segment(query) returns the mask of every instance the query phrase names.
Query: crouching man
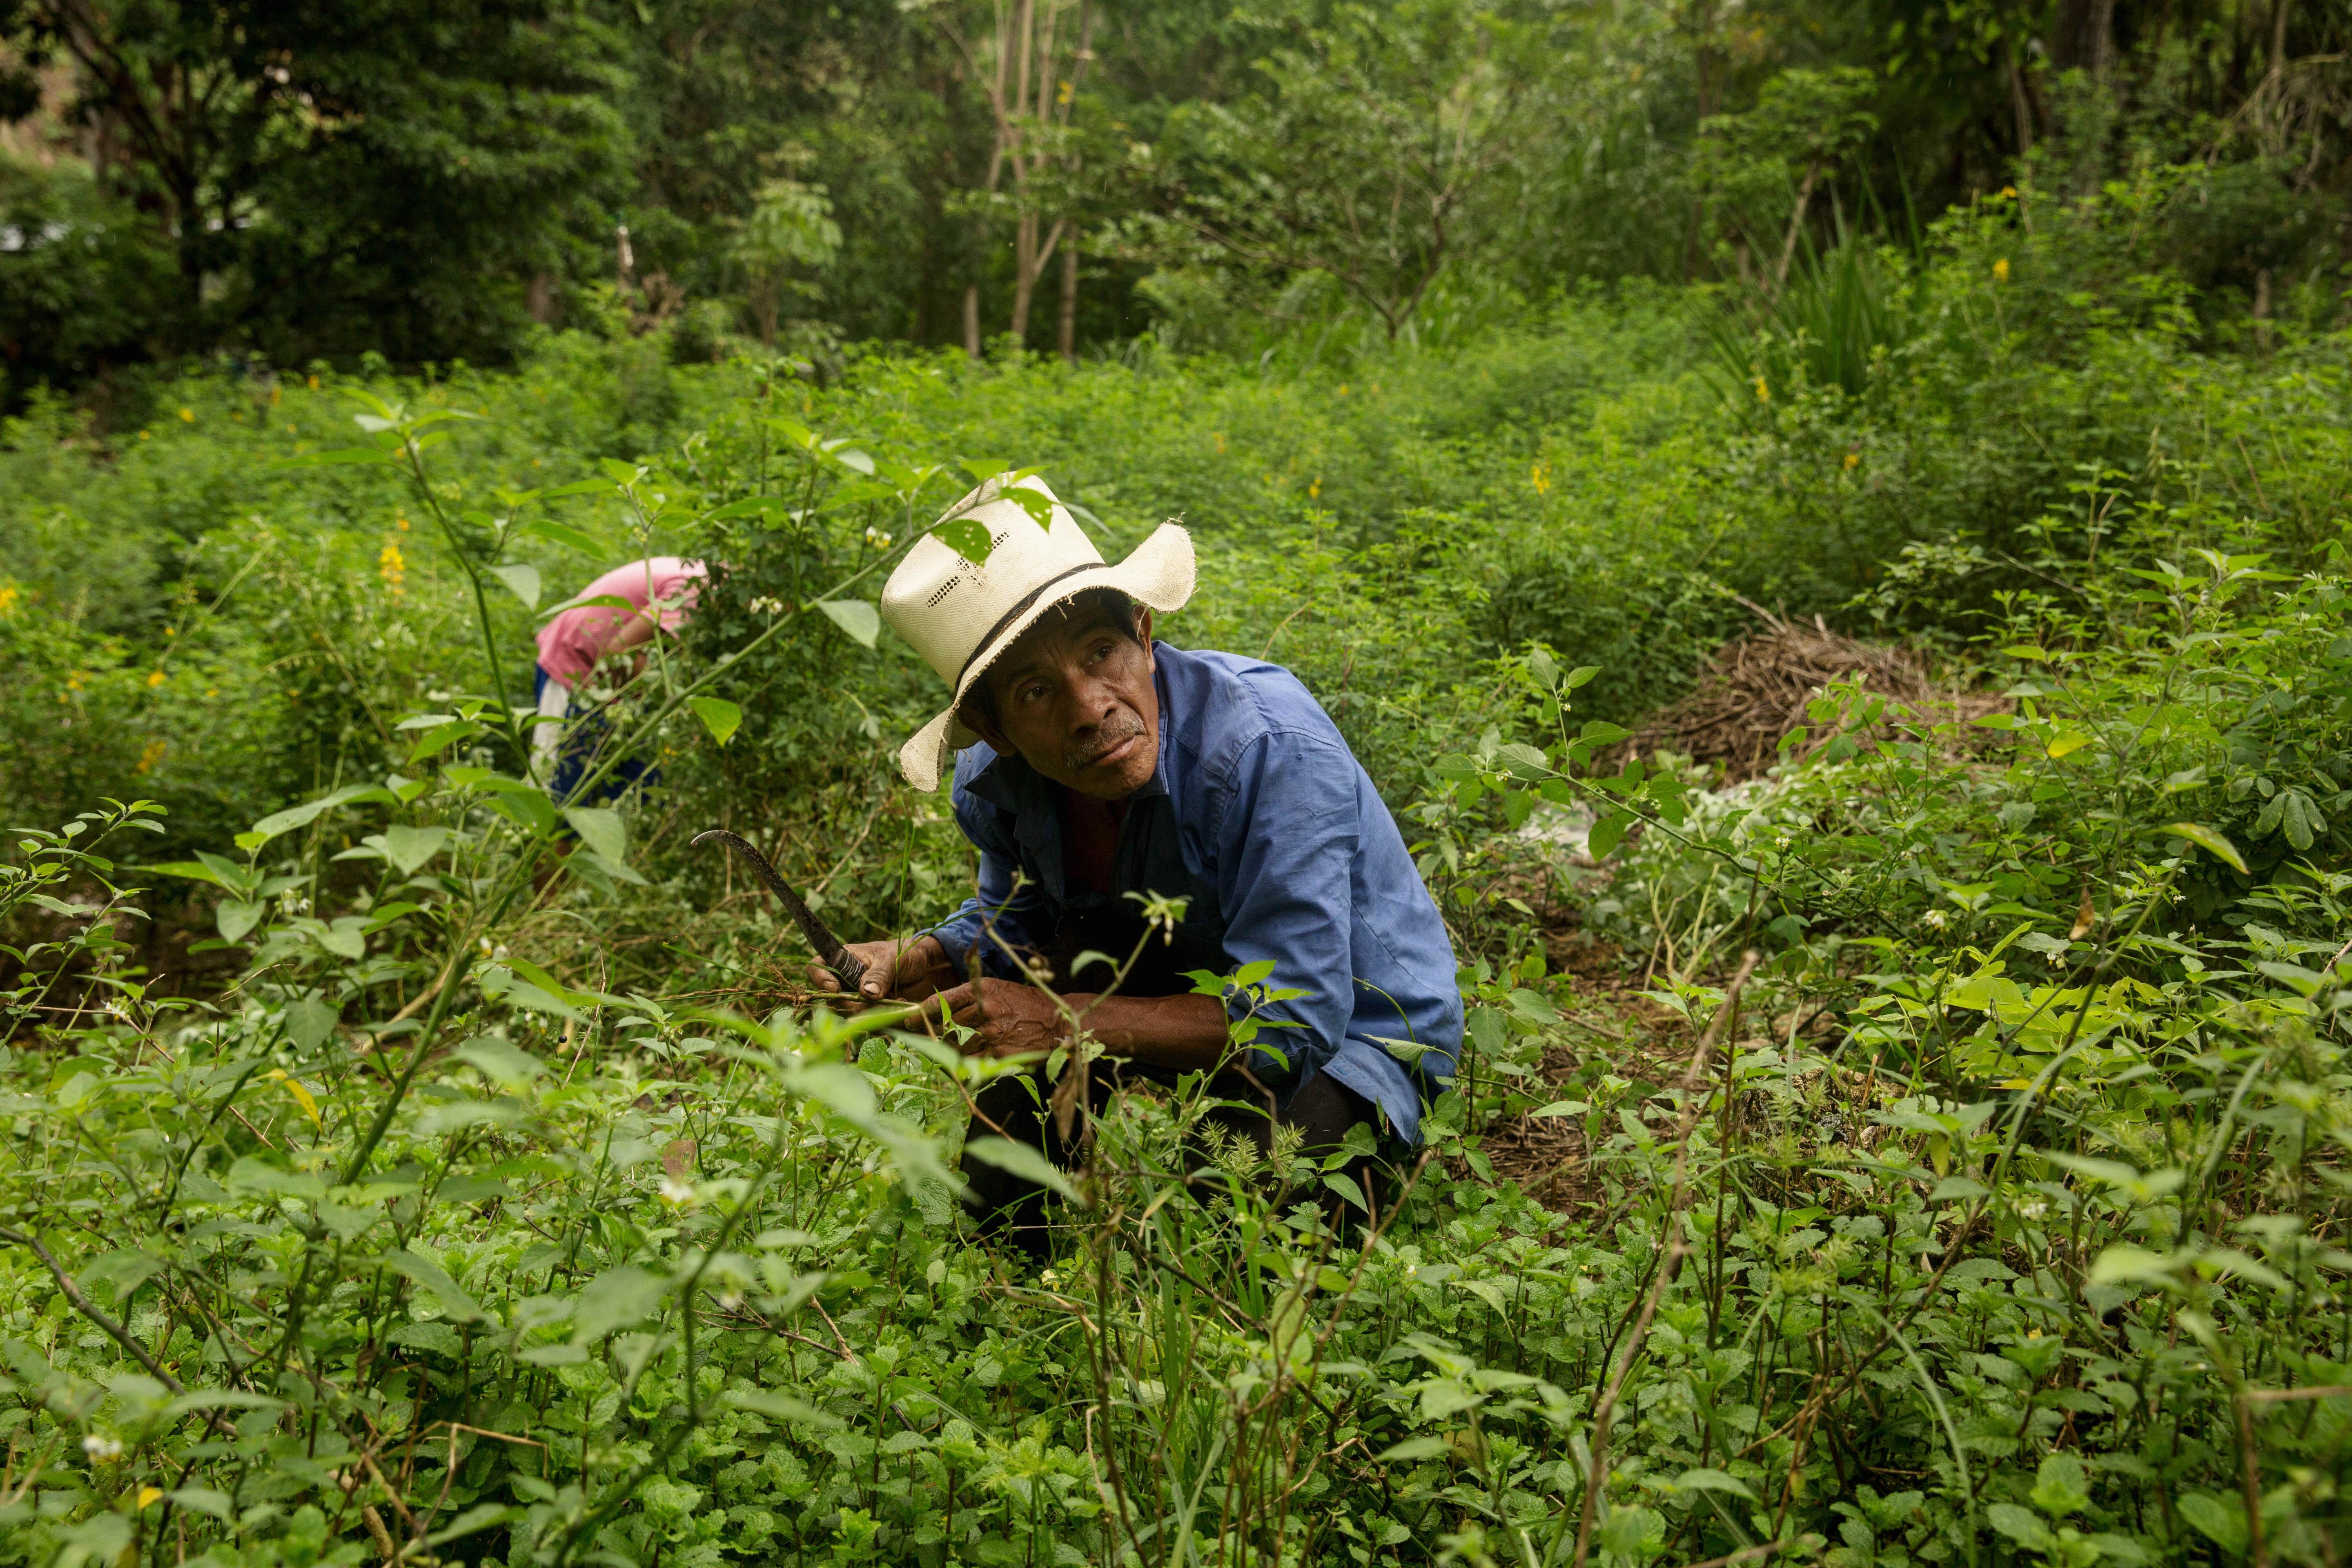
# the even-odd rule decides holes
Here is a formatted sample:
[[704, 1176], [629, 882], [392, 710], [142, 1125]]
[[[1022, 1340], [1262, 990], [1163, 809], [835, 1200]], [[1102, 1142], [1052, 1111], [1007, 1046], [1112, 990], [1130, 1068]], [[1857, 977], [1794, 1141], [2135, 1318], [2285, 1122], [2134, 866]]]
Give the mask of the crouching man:
[[[979, 851], [977, 897], [916, 941], [856, 944], [867, 1000], [934, 998], [978, 1033], [967, 1049], [1001, 1056], [1051, 1050], [1068, 1032], [1064, 1012], [1024, 978], [1008, 948], [1042, 962], [1106, 1055], [1093, 1066], [1097, 1102], [1122, 1080], [1208, 1074], [1210, 1095], [1256, 1109], [1213, 1113], [1265, 1153], [1285, 1126], [1309, 1154], [1339, 1145], [1362, 1122], [1386, 1148], [1417, 1142], [1423, 1093], [1452, 1072], [1465, 1023], [1447, 931], [1391, 816], [1329, 718], [1291, 673], [1230, 653], [1181, 650], [1152, 639], [1153, 615], [1180, 609], [1196, 584], [1192, 540], [1167, 523], [1118, 564], [1108, 564], [1064, 507], [1042, 528], [1013, 502], [989, 500], [970, 515], [989, 528], [995, 549], [977, 568], [935, 537], [919, 542], [887, 582], [882, 613], [953, 689], [953, 703], [900, 750], [904, 776], [927, 792], [950, 773], [958, 824]], [[1072, 1161], [1044, 1109], [1048, 1088], [1036, 1074], [999, 1079], [980, 1095], [972, 1135], [995, 1131]], [[1042, 1192], [976, 1161], [963, 1172], [978, 1205], [1024, 1248], [1043, 1250]], [[1223, 974], [1259, 962], [1273, 965], [1265, 987], [1299, 994], [1259, 1008], [1257, 1047], [1230, 1049], [1227, 1016], [1247, 1002], [1195, 994], [1191, 970]], [[1143, 894], [1184, 900], [1181, 922], [1145, 937]], [[1071, 964], [1089, 950], [1124, 963], [1141, 944], [1141, 958], [1111, 996], [1109, 963]], [[1381, 1040], [1421, 1047], [1410, 1070]]]

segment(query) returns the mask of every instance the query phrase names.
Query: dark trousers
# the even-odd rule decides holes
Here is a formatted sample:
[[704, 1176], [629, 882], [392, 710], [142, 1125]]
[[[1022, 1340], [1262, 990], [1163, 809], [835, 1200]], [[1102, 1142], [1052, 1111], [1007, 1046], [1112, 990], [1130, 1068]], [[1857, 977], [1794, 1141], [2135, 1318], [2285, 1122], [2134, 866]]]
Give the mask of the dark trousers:
[[[1209, 1100], [1237, 1101], [1238, 1105], [1210, 1105], [1201, 1120], [1227, 1137], [1244, 1141], [1263, 1161], [1272, 1151], [1276, 1127], [1295, 1127], [1300, 1134], [1300, 1153], [1318, 1161], [1340, 1147], [1351, 1128], [1362, 1122], [1378, 1131], [1378, 1114], [1367, 1100], [1326, 1074], [1316, 1072], [1283, 1106], [1242, 1072], [1225, 1071], [1212, 1077], [1205, 1092]], [[999, 1135], [1037, 1149], [1059, 1168], [1072, 1169], [1081, 1159], [1086, 1119], [1073, 1116], [1069, 1139], [1061, 1138], [1050, 1109], [1054, 1086], [1040, 1070], [997, 1079], [980, 1092], [966, 1140]], [[1040, 1260], [1048, 1256], [1045, 1188], [980, 1161], [966, 1161], [961, 1171], [983, 1234], [998, 1237]], [[1140, 1082], [1174, 1086], [1180, 1074], [1107, 1056], [1089, 1064], [1088, 1095], [1091, 1111], [1099, 1116], [1119, 1090]], [[1362, 1192], [1375, 1192], [1372, 1161], [1359, 1158], [1347, 1168]], [[1206, 1140], [1195, 1137], [1192, 1147], [1202, 1163], [1210, 1163]], [[1331, 1194], [1319, 1191], [1305, 1195], [1328, 1204]]]

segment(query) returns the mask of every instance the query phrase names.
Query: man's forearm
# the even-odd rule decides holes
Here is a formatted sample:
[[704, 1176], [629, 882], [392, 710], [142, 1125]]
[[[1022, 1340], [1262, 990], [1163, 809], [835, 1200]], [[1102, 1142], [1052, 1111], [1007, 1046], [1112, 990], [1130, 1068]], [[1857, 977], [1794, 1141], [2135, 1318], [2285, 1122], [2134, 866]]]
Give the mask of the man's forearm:
[[1213, 1071], [1224, 1062], [1228, 1050], [1227, 1016], [1221, 999], [1193, 994], [1158, 997], [1095, 996], [1073, 994], [1066, 1001], [1110, 1054], [1150, 1065], [1182, 1071]]

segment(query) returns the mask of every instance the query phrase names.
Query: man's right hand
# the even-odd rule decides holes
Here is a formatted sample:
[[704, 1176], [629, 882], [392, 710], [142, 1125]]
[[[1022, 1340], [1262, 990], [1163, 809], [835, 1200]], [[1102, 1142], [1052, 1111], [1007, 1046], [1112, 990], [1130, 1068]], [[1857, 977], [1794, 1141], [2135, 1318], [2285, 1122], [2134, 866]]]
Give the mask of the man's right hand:
[[[919, 1002], [961, 982], [938, 939], [928, 933], [911, 942], [898, 940], [845, 944], [848, 952], [866, 965], [851, 1011], [865, 1004], [887, 1001]], [[830, 969], [814, 963], [805, 971], [811, 986], [819, 993], [840, 994], [844, 989]]]

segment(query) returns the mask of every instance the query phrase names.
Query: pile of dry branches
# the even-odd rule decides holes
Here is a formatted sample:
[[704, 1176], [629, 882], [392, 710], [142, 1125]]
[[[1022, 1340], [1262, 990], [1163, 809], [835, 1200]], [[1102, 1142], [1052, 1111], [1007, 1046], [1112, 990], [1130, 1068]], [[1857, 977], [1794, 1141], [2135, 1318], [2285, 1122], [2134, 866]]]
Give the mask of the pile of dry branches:
[[[1723, 767], [1726, 784], [1760, 776], [1780, 760], [1779, 743], [1791, 730], [1810, 724], [1805, 708], [1832, 680], [1861, 674], [1867, 690], [1891, 700], [1888, 718], [1909, 729], [1966, 721], [2009, 706], [2005, 699], [1935, 684], [1925, 660], [1910, 649], [1860, 641], [1830, 630], [1817, 616], [1811, 626], [1783, 619], [1750, 604], [1768, 625], [1764, 632], [1727, 645], [1711, 659], [1694, 691], [1654, 716], [1624, 747], [1630, 756], [1669, 749]], [[1830, 738], [1823, 727], [1815, 724], [1799, 756], [1811, 753]], [[1954, 741], [1953, 751], [1972, 750], [1972, 738], [1991, 732], [1963, 731]]]

